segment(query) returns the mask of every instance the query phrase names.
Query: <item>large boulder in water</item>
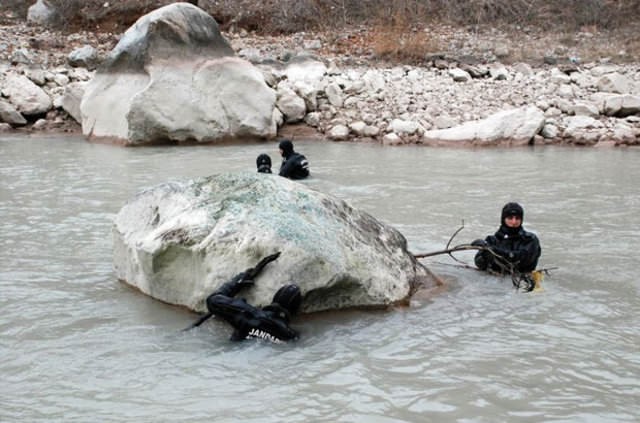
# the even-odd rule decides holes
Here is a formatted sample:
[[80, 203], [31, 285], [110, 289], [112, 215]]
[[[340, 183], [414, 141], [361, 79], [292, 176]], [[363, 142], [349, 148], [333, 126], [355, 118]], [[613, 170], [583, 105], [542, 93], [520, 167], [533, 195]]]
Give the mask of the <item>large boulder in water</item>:
[[168, 303], [183, 305], [195, 311], [204, 311], [206, 297], [236, 274], [253, 266], [262, 258], [277, 251], [283, 252], [278, 260], [269, 264], [257, 278], [254, 286], [241, 292], [241, 296], [256, 305], [268, 305], [277, 289], [284, 284], [298, 283], [304, 294], [303, 312], [364, 306], [385, 306], [407, 300], [415, 288], [432, 285], [428, 271], [408, 252], [406, 239], [395, 229], [352, 207], [345, 202], [279, 176], [253, 173], [228, 173], [187, 181], [165, 183], [140, 192], [119, 211], [113, 227], [114, 266], [117, 277], [153, 297]]
[[83, 135], [91, 139], [102, 138], [133, 145], [172, 142], [203, 142], [210, 143], [229, 140], [266, 139], [276, 137], [277, 125], [274, 119], [276, 92], [267, 85], [261, 72], [248, 62], [234, 56], [233, 50], [221, 34], [215, 20], [199, 8], [188, 3], [175, 3], [156, 10], [142, 17], [126, 32], [87, 86], [81, 105]]

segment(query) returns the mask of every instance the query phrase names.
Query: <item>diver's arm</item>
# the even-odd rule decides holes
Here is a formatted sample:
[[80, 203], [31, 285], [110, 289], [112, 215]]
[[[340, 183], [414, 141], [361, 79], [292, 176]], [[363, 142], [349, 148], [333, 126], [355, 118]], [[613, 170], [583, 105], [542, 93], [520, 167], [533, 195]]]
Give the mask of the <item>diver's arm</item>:
[[286, 178], [290, 177], [296, 164], [296, 156], [297, 155], [293, 154], [287, 159], [282, 164], [279, 172], [279, 176], [288, 177]]

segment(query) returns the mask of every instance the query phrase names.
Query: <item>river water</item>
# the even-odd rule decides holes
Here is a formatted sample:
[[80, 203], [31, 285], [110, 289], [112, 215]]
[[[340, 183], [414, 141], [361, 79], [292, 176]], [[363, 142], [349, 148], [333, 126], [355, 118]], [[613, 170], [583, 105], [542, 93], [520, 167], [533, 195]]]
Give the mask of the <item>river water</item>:
[[[440, 250], [465, 221], [453, 244], [467, 242], [496, 231], [501, 205], [514, 199], [525, 206], [525, 227], [539, 234], [543, 249], [540, 267], [556, 268], [545, 279], [543, 292], [527, 294], [513, 290], [510, 282], [457, 266], [449, 257], [439, 256], [422, 260], [447, 281], [446, 290], [432, 297], [417, 296], [411, 306], [383, 312], [357, 311], [318, 314], [300, 318], [294, 325], [303, 334], [298, 342], [281, 345], [250, 341], [232, 344], [228, 327], [213, 319], [191, 332], [180, 332], [198, 317], [192, 312], [158, 302], [117, 281], [112, 270], [111, 227], [115, 214], [137, 190], [169, 180], [192, 178], [225, 171], [254, 171], [255, 156], [267, 151], [277, 163], [276, 143], [233, 146], [126, 148], [88, 143], [78, 137], [0, 136], [0, 238], [3, 254], [0, 267], [0, 421], [5, 422], [185, 422], [202, 421], [228, 422], [634, 422], [640, 415], [640, 285], [636, 270], [640, 248], [640, 149], [576, 149], [557, 147], [469, 150], [300, 141], [295, 146], [310, 159], [313, 177], [303, 183], [340, 197], [402, 231], [414, 253]], [[460, 261], [471, 262], [472, 253], [458, 254]]]

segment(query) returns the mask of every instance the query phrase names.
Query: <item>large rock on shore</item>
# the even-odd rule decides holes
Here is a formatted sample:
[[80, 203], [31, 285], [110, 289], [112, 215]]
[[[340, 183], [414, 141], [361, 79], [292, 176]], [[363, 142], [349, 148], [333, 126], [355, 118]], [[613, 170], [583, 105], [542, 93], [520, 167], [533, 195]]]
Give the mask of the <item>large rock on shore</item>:
[[42, 115], [49, 111], [52, 107], [52, 101], [45, 91], [38, 86], [25, 76], [11, 73], [6, 76], [5, 86], [2, 90], [2, 95], [6, 96], [15, 107], [18, 112], [25, 116], [35, 116]]
[[214, 142], [233, 139], [263, 139], [276, 137], [277, 127], [273, 117], [276, 98], [275, 91], [267, 85], [261, 72], [247, 61], [235, 57], [232, 49], [222, 36], [215, 20], [200, 9], [188, 3], [175, 3], [156, 10], [140, 18], [124, 35], [86, 88], [81, 107], [83, 134], [90, 138], [108, 138], [128, 144], [143, 144], [173, 142]]
[[216, 175], [191, 181], [165, 183], [143, 191], [124, 206], [116, 217], [113, 229], [114, 265], [117, 277], [155, 298], [169, 303], [182, 305], [197, 311], [205, 311], [205, 298], [234, 275], [254, 265], [262, 258], [277, 251], [283, 252], [278, 260], [268, 265], [256, 281], [255, 286], [241, 293], [250, 303], [261, 305], [269, 304], [274, 293], [283, 284], [298, 283], [304, 295], [303, 312], [364, 306], [385, 306], [406, 300], [416, 287], [431, 285], [428, 271], [408, 252], [406, 239], [395, 229], [378, 221], [368, 214], [353, 208], [346, 203], [279, 176], [250, 173]]
[[467, 122], [461, 125], [446, 129], [426, 131], [423, 137], [423, 142], [427, 144], [460, 143], [478, 145], [495, 145], [499, 144], [518, 145], [524, 145], [529, 144], [535, 135], [543, 128], [545, 121], [544, 113], [535, 106], [526, 106], [521, 108], [503, 111], [492, 115], [482, 120]]

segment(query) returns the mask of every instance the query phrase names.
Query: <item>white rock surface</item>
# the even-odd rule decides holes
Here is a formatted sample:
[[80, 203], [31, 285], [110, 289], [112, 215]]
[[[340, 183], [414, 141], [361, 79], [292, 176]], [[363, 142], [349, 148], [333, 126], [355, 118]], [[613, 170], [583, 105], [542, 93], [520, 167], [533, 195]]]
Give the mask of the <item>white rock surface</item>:
[[218, 287], [238, 273], [254, 265], [265, 256], [281, 250], [281, 257], [265, 269], [251, 289], [242, 292], [249, 302], [260, 305], [268, 304], [276, 290], [285, 283], [298, 283], [304, 294], [303, 312], [363, 306], [385, 306], [408, 299], [411, 292], [420, 285], [428, 284], [427, 271], [407, 250], [406, 240], [397, 230], [350, 206], [345, 202], [279, 176], [249, 173], [219, 175], [189, 181], [167, 183], [142, 191], [122, 208], [115, 219], [113, 228], [114, 266], [117, 277], [157, 299], [199, 311], [205, 311], [204, 299]]

